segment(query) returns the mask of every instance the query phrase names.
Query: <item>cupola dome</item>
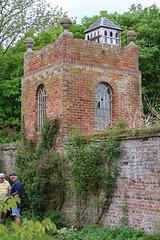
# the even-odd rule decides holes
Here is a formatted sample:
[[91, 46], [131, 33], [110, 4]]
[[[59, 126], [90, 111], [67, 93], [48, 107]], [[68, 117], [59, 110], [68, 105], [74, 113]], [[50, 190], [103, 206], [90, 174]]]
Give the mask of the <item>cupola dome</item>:
[[116, 45], [120, 46], [121, 44], [121, 31], [123, 31], [122, 29], [106, 18], [104, 17], [102, 17], [100, 18], [86, 30], [84, 31], [85, 35], [85, 39], [87, 40], [99, 42], [103, 43]]

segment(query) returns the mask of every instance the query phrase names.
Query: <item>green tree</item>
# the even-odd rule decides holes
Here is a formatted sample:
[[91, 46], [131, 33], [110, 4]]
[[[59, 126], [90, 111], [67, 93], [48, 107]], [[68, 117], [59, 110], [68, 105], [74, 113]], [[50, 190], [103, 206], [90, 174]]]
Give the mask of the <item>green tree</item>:
[[[62, 10], [48, 8], [44, 0], [42, 2], [41, 6], [37, 5], [41, 3], [41, 0], [26, 0], [24, 7], [25, 15], [19, 13], [16, 7], [23, 5], [21, 0], [2, 0], [0, 3], [1, 8], [0, 11], [1, 18], [0, 27], [1, 40], [0, 45], [0, 95], [1, 99], [0, 112], [0, 129], [6, 127], [14, 128], [20, 126], [21, 98], [21, 77], [23, 74], [23, 54], [26, 50], [23, 42], [26, 36], [32, 37], [36, 43], [33, 50], [37, 50], [51, 42], [55, 41], [63, 31], [59, 23], [63, 15]], [[122, 46], [126, 46], [128, 43], [125, 36], [129, 30], [134, 30], [137, 35], [137, 39], [135, 43], [138, 45], [139, 49], [140, 70], [142, 73], [142, 93], [147, 95], [150, 101], [153, 102], [154, 97], [159, 94], [160, 84], [160, 37], [159, 33], [160, 25], [160, 9], [155, 5], [144, 8], [144, 10], [140, 4], [136, 6], [132, 5], [128, 12], [119, 15], [117, 12], [110, 14], [106, 11], [100, 11], [99, 15], [91, 17], [84, 16], [81, 25], [76, 23], [76, 19], [73, 19], [72, 27], [69, 29], [72, 31], [75, 38], [84, 39], [84, 34], [82, 33], [100, 17], [105, 17], [107, 18], [123, 29], [121, 38]], [[12, 5], [14, 6], [13, 11], [9, 12]], [[160, 104], [160, 96], [156, 105]], [[147, 110], [146, 104], [144, 105], [145, 113]], [[21, 18], [26, 21], [22, 23], [20, 20]], [[37, 13], [33, 14], [35, 8]], [[30, 19], [28, 19], [28, 14], [30, 14]], [[19, 35], [19, 41], [16, 41]], [[5, 25], [8, 21], [9, 25]]]
[[34, 38], [35, 31], [32, 29], [25, 34], [25, 37], [21, 38], [15, 45], [15, 46], [10, 48], [5, 54], [1, 54], [0, 75], [0, 102], [1, 100], [0, 109], [0, 131], [1, 135], [0, 140], [1, 143], [5, 143], [17, 140], [17, 135], [13, 133], [20, 130], [21, 120], [21, 78], [23, 74], [23, 63], [24, 53], [26, 50], [24, 43], [26, 36], [33, 37], [36, 44], [32, 50], [37, 50], [50, 43], [50, 42], [54, 42], [63, 31], [63, 29], [61, 28], [52, 27], [50, 30], [43, 30]]
[[[82, 25], [86, 28], [80, 28], [85, 30], [92, 24], [100, 17], [105, 17], [123, 29], [122, 34], [121, 40], [122, 46], [126, 46], [128, 43], [126, 39], [126, 33], [130, 30], [134, 30], [137, 35], [137, 39], [135, 43], [139, 46], [139, 62], [140, 66], [139, 67], [142, 74], [142, 93], [147, 95], [150, 101], [153, 102], [155, 98], [160, 92], [160, 49], [160, 37], [159, 33], [160, 25], [160, 9], [155, 4], [149, 7], [142, 8], [141, 4], [136, 5], [132, 4], [129, 11], [122, 14], [115, 13], [109, 14], [105, 11], [100, 11], [100, 14], [89, 18], [85, 16], [82, 20]], [[160, 95], [157, 101], [158, 110], [160, 104]], [[145, 112], [148, 110], [144, 101], [144, 108]]]
[[[1, 100], [0, 109], [0, 116], [1, 120], [0, 129], [2, 136], [6, 137], [10, 132], [11, 134], [10, 128], [13, 131], [14, 128], [20, 128], [20, 124], [21, 102], [21, 77], [23, 74], [23, 51], [25, 50], [25, 46], [20, 45], [20, 43], [17, 43], [17, 46], [7, 51], [5, 55], [1, 54], [0, 71], [0, 97], [1, 95], [0, 102]], [[3, 128], [3, 132], [2, 134], [2, 130]]]
[[47, 4], [45, 0], [24, 0], [26, 1], [20, 0], [1, 0], [0, 3], [0, 19], [1, 17], [0, 26], [0, 48], [4, 47], [3, 48], [3, 52], [5, 53], [17, 40], [20, 36], [24, 36], [24, 33], [28, 30], [32, 28], [38, 32], [39, 32], [43, 29], [49, 29], [54, 26], [55, 27], [59, 27], [59, 18], [60, 20], [63, 16], [62, 9], [61, 7], [59, 10], [57, 6], [54, 10], [49, 6], [51, 5]]
[[[23, 74], [23, 55], [26, 50], [24, 43], [26, 36], [33, 37], [36, 43], [34, 50], [39, 49], [51, 42], [55, 41], [63, 30], [60, 27], [60, 20], [63, 16], [62, 9], [58, 10], [58, 6], [53, 10], [47, 5], [45, 1], [37, 0], [28, 0], [23, 3], [23, 1], [14, 0], [2, 0], [0, 3], [0, 15], [1, 19], [0, 26], [0, 91], [0, 102], [1, 100], [0, 109], [0, 142], [5, 143], [17, 140], [17, 134], [14, 133], [20, 130], [21, 116], [21, 78]], [[34, 37], [35, 32], [37, 36]], [[27, 28], [29, 30], [26, 32]], [[40, 33], [37, 35], [38, 31]]]
[[[123, 14], [119, 16], [120, 23], [124, 31], [125, 35], [127, 31], [132, 29], [136, 32], [137, 36], [136, 44], [139, 46], [139, 52], [140, 70], [142, 73], [142, 93], [147, 95], [151, 102], [159, 93], [160, 91], [160, 67], [159, 69], [160, 63], [160, 37], [159, 33], [160, 25], [160, 9], [154, 5], [142, 9], [142, 6], [139, 4], [138, 6], [132, 5], [129, 12]], [[125, 44], [127, 40], [121, 42]], [[160, 104], [160, 97], [159, 102]]]

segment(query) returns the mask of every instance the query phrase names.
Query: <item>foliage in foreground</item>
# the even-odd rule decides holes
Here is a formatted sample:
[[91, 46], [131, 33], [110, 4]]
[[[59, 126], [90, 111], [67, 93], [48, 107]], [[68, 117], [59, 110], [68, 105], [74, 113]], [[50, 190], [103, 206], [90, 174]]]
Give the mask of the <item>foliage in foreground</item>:
[[[48, 218], [46, 218], [40, 223], [41, 222], [31, 220], [23, 219], [21, 226], [19, 226], [14, 222], [12, 222], [8, 229], [5, 225], [0, 224], [0, 239], [3, 240], [15, 239], [16, 240], [23, 240], [23, 239], [27, 240], [31, 240], [38, 236], [39, 238], [37, 239], [41, 239], [42, 235], [45, 234], [46, 230], [49, 231], [53, 232], [51, 233], [53, 234], [57, 233], [57, 229], [55, 224]], [[11, 196], [5, 201], [0, 201], [0, 212], [4, 212], [11, 211], [11, 209], [17, 207], [16, 203], [18, 203], [20, 202], [20, 198]]]
[[[14, 221], [11, 225], [9, 231], [6, 226], [2, 225], [0, 225], [0, 234], [1, 240], [7, 240], [11, 239], [18, 240], [31, 240], [36, 238], [37, 237], [39, 238], [37, 239], [42, 239], [43, 234], [45, 234], [46, 230], [49, 231], [53, 230], [51, 231], [54, 233], [58, 232], [57, 231], [56, 226], [54, 223], [52, 223], [50, 219], [44, 219], [41, 223], [37, 221], [35, 222], [31, 220], [24, 219], [21, 226], [18, 226]], [[13, 234], [12, 232], [13, 230]]]
[[160, 238], [160, 233], [147, 235], [142, 230], [130, 228], [128, 227], [124, 228], [120, 227], [112, 228], [108, 227], [108, 228], [99, 227], [95, 225], [93, 226], [88, 226], [84, 228], [80, 231], [78, 232], [76, 228], [72, 227], [68, 229], [66, 228], [61, 229], [58, 233], [57, 235], [57, 239], [60, 240], [130, 240], [159, 240]]

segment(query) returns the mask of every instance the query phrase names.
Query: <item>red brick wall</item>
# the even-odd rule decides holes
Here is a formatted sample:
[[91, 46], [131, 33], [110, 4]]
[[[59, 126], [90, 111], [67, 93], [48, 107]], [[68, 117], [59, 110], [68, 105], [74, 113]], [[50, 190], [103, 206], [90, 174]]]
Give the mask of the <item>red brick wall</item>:
[[[103, 226], [119, 226], [121, 223], [121, 219], [123, 216], [122, 207], [124, 202], [127, 201], [128, 221], [129, 226], [135, 228], [140, 228], [148, 232], [154, 232], [156, 226], [159, 222], [160, 214], [160, 147], [160, 134], [153, 136], [146, 136], [143, 138], [134, 138], [124, 139], [120, 141], [121, 157], [117, 161], [119, 168], [119, 174], [117, 184], [117, 188], [114, 193], [110, 207], [105, 213], [100, 223]], [[19, 145], [11, 144], [0, 145], [1, 168], [5, 174], [8, 174], [15, 169], [14, 164], [15, 160], [14, 154]], [[73, 197], [70, 199], [66, 197], [62, 210], [65, 215], [65, 219], [71, 224], [75, 224], [75, 217], [76, 204], [73, 200]], [[83, 220], [83, 224], [92, 224], [94, 219], [97, 217], [95, 208], [93, 211], [90, 211]]]
[[138, 47], [134, 46], [130, 46], [122, 47], [75, 39], [71, 36], [61, 35], [59, 39], [53, 43], [48, 45], [40, 50], [32, 53], [26, 52], [24, 56], [24, 75], [22, 79], [22, 116], [24, 116], [26, 130], [28, 137], [33, 137], [37, 129], [37, 89], [40, 84], [44, 84], [47, 96], [46, 103], [46, 113], [47, 117], [52, 118], [59, 117], [61, 121], [61, 127], [60, 131], [63, 136], [70, 131], [71, 125], [75, 125], [81, 130], [86, 133], [93, 131], [95, 127], [94, 102], [95, 87], [101, 82], [109, 84], [112, 90], [112, 123], [116, 122], [122, 118], [126, 121], [133, 127], [140, 122], [141, 108], [141, 75], [139, 70]]
[[[109, 209], [105, 212], [101, 220], [100, 225], [105, 227], [110, 226], [119, 226], [123, 223], [121, 221], [124, 216], [122, 209], [125, 203], [127, 212], [128, 226], [131, 227], [144, 230], [146, 232], [150, 233], [159, 230], [155, 227], [160, 223], [160, 189], [159, 191], [160, 183], [160, 149], [159, 151], [160, 143], [160, 134], [150, 137], [135, 138], [123, 140], [120, 141], [121, 157], [117, 161], [119, 168], [119, 174], [117, 182], [117, 188], [114, 193]], [[74, 202], [73, 197], [70, 199], [66, 198], [62, 209], [66, 216], [66, 218], [70, 224], [74, 224], [76, 220], [75, 209], [76, 211], [76, 202]], [[95, 208], [91, 211], [87, 212], [83, 220], [83, 225], [93, 224], [97, 217], [96, 210]], [[92, 207], [92, 200], [91, 205]]]

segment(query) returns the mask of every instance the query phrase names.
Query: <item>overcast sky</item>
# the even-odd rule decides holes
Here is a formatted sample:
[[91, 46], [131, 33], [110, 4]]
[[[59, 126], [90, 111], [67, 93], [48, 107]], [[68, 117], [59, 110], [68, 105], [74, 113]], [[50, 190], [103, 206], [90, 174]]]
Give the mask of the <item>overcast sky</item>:
[[91, 17], [95, 15], [99, 15], [100, 10], [101, 11], [107, 11], [110, 15], [110, 13], [114, 13], [115, 11], [119, 14], [123, 14], [124, 12], [128, 11], [131, 5], [134, 4], [136, 5], [141, 4], [143, 8], [145, 7], [149, 7], [154, 4], [156, 4], [156, 6], [160, 8], [160, 0], [45, 0], [54, 8], [57, 6], [62, 7], [63, 11], [64, 12], [68, 12], [68, 14], [67, 14], [69, 18], [73, 17], [73, 18], [77, 17], [77, 23], [81, 24], [81, 21], [84, 16]]

